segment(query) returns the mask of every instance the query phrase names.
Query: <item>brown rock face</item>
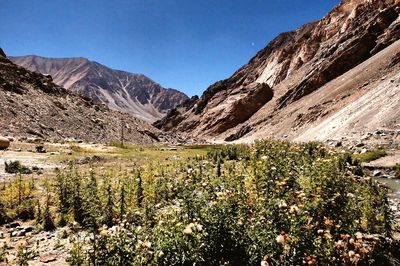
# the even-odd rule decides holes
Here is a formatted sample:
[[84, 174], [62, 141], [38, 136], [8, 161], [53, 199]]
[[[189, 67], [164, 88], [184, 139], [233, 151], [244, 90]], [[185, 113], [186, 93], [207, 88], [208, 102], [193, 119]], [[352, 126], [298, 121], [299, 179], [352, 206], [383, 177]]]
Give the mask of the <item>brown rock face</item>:
[[[391, 45], [400, 38], [400, 7], [397, 0], [344, 0], [329, 13], [329, 14], [319, 21], [305, 25], [294, 31], [281, 34], [271, 42], [244, 66], [226, 80], [220, 81], [209, 87], [194, 105], [172, 111], [164, 120], [159, 122], [159, 126], [165, 130], [175, 130], [185, 132], [189, 135], [202, 136], [207, 139], [213, 137], [220, 139], [233, 140], [250, 135], [262, 125], [265, 125], [280, 113], [287, 109], [296, 102], [313, 93]], [[273, 127], [281, 122], [275, 121]], [[261, 93], [262, 97], [255, 96]], [[325, 113], [322, 107], [321, 114]]]
[[158, 130], [147, 123], [130, 115], [110, 110], [106, 107], [93, 104], [90, 100], [85, 99], [62, 88], [52, 82], [51, 77], [29, 71], [12, 63], [3, 57], [0, 61], [0, 122], [0, 134], [18, 137], [36, 137], [49, 140], [62, 140], [66, 138], [72, 138], [90, 141], [98, 141], [102, 142], [119, 140], [121, 136], [121, 129], [124, 125], [124, 141], [139, 143], [151, 143], [155, 141], [154, 136], [158, 135]]
[[141, 119], [152, 122], [163, 117], [167, 112], [188, 99], [188, 97], [183, 93], [173, 89], [165, 89], [144, 75], [140, 74], [134, 74], [109, 68], [96, 62], [92, 62], [85, 58], [47, 58], [35, 56], [10, 57], [14, 63], [23, 67], [29, 70], [45, 74], [51, 75], [55, 83], [60, 86], [77, 93], [92, 100], [96, 103], [107, 105], [111, 109], [132, 114]]
[[273, 92], [270, 87], [266, 84], [257, 83], [253, 83], [241, 89], [244, 91], [251, 91], [251, 93], [246, 94], [242, 96], [240, 95], [237, 100], [228, 105], [220, 104], [225, 109], [219, 114], [214, 114], [210, 117], [210, 121], [208, 124], [210, 134], [215, 135], [222, 133], [231, 128], [237, 125], [246, 121], [266, 103], [271, 100], [273, 96]]

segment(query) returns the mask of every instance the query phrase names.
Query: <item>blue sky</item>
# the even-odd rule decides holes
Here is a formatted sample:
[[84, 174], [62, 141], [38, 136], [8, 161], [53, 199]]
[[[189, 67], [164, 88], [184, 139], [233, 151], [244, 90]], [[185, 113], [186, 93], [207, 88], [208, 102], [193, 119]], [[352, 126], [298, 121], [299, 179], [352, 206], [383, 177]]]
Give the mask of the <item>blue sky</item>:
[[145, 74], [163, 86], [175, 88], [183, 91], [189, 95], [200, 94], [210, 85], [218, 80], [227, 78], [248, 61], [271, 40], [281, 32], [292, 30], [305, 23], [321, 18], [337, 4], [340, 0], [160, 0], [0, 0], [0, 45], [9, 56], [34, 54], [49, 57], [85, 57], [116, 69]]

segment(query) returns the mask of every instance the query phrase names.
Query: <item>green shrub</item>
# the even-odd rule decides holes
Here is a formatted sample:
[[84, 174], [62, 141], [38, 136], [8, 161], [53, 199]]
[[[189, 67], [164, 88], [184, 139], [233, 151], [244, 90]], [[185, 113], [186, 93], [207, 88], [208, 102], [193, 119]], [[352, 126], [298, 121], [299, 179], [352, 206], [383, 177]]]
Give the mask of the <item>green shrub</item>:
[[0, 263], [6, 263], [7, 265], [7, 255], [9, 254], [8, 250], [8, 246], [6, 244], [2, 244], [0, 248]]
[[354, 157], [354, 159], [358, 160], [361, 162], [370, 162], [378, 159], [387, 155], [386, 151], [383, 149], [377, 149], [375, 150], [369, 151], [365, 153], [361, 154], [357, 154], [353, 155]]
[[29, 168], [23, 165], [18, 161], [12, 161], [8, 163], [6, 161], [5, 164], [5, 171], [8, 173], [16, 173], [27, 174], [31, 174], [32, 172]]
[[[376, 261], [384, 265], [390, 262], [391, 220], [386, 194], [374, 181], [355, 174], [358, 165], [350, 156], [340, 154], [317, 143], [297, 145], [288, 142], [267, 140], [257, 142], [252, 146], [230, 145], [217, 150], [211, 150], [205, 158], [198, 157], [167, 167], [150, 164], [143, 168], [121, 173], [112, 179], [107, 173], [81, 173], [71, 168], [64, 175], [71, 180], [78, 176], [83, 188], [80, 198], [85, 218], [81, 224], [92, 236], [76, 245], [88, 248], [80, 251], [74, 249], [71, 253], [71, 261], [80, 261], [82, 256], [93, 264], [102, 265], [261, 265], [303, 265], [327, 265], [350, 264], [369, 265]], [[74, 202], [73, 193], [67, 193], [66, 202]], [[108, 221], [108, 227], [102, 227], [100, 223]], [[69, 204], [67, 213], [71, 213], [73, 205]], [[73, 182], [67, 182], [73, 192]], [[103, 210], [110, 210], [112, 218]]]
[[28, 247], [27, 244], [20, 244], [18, 247], [17, 256], [16, 261], [17, 265], [22, 266], [28, 266], [29, 264], [28, 262], [38, 255], [37, 252]]

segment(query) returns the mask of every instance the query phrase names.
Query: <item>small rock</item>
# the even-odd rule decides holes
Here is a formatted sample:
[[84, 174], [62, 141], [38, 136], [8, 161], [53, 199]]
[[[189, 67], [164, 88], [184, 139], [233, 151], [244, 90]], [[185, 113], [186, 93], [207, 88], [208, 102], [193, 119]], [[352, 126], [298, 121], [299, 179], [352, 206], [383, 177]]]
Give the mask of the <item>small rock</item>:
[[374, 170], [372, 174], [375, 178], [376, 177], [381, 176], [382, 172], [379, 170]]
[[21, 237], [26, 235], [26, 234], [25, 230], [20, 230], [22, 231], [17, 232], [17, 236]]
[[25, 232], [32, 232], [34, 228], [30, 226], [26, 227], [24, 229]]
[[15, 228], [20, 226], [21, 225], [17, 222], [13, 222], [11, 223], [6, 225], [6, 228]]
[[53, 262], [57, 260], [57, 254], [52, 253], [49, 253], [45, 254], [41, 256], [40, 255], [40, 259], [39, 257], [40, 262], [45, 263]]
[[342, 147], [343, 145], [344, 144], [340, 141], [338, 141], [335, 143], [335, 147]]

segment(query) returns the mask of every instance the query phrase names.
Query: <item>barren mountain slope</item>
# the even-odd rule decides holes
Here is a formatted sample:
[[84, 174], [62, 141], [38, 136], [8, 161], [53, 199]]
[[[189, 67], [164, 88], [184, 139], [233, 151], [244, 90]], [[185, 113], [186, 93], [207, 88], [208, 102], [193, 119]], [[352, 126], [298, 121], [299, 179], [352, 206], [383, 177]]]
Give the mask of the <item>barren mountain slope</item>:
[[[344, 0], [325, 17], [319, 21], [305, 25], [295, 31], [281, 34], [232, 76], [226, 80], [220, 81], [209, 87], [200, 98], [187, 105], [171, 112], [165, 119], [156, 123], [159, 128], [182, 131], [189, 135], [201, 136], [206, 139], [212, 138], [230, 141], [251, 136], [256, 131], [262, 132], [257, 125], [267, 125], [269, 120], [274, 121], [274, 125], [280, 123], [285, 120], [286, 109], [308, 95], [318, 90], [326, 84], [350, 70], [387, 47], [400, 38], [400, 0]], [[307, 122], [303, 120], [298, 120], [299, 126]], [[258, 137], [265, 137], [262, 133]], [[278, 116], [282, 119], [273, 119]], [[282, 134], [288, 134], [287, 130]]]
[[103, 103], [112, 109], [132, 114], [144, 120], [152, 122], [162, 117], [171, 109], [184, 102], [188, 98], [185, 94], [173, 89], [165, 89], [147, 77], [141, 74], [135, 74], [111, 69], [96, 62], [92, 62], [85, 58], [60, 58], [58, 59], [35, 56], [24, 56], [20, 57], [10, 57], [13, 62], [29, 70], [51, 75], [56, 84], [85, 96], [97, 103]]
[[66, 138], [74, 138], [89, 141], [108, 141], [119, 140], [121, 135], [121, 126], [125, 124], [124, 140], [137, 143], [149, 143], [154, 142], [158, 133], [157, 129], [143, 121], [129, 115], [110, 110], [106, 107], [99, 106], [54, 84], [50, 77], [37, 73], [29, 71], [12, 63], [1, 51], [0, 56], [0, 122], [0, 134], [18, 137], [37, 137], [49, 140], [62, 140]]
[[[323, 86], [318, 90], [304, 97], [288, 106], [267, 119], [262, 118], [272, 112], [273, 104], [267, 104], [254, 115], [246, 124], [239, 126], [227, 134], [237, 133], [251, 127], [251, 133], [240, 139], [239, 142], [250, 142], [258, 138], [263, 138], [271, 136], [292, 139], [299, 141], [319, 140], [324, 141], [333, 140], [354, 144], [362, 141], [378, 144], [400, 144], [400, 41], [398, 41], [351, 70]], [[375, 132], [381, 132], [378, 136]]]

